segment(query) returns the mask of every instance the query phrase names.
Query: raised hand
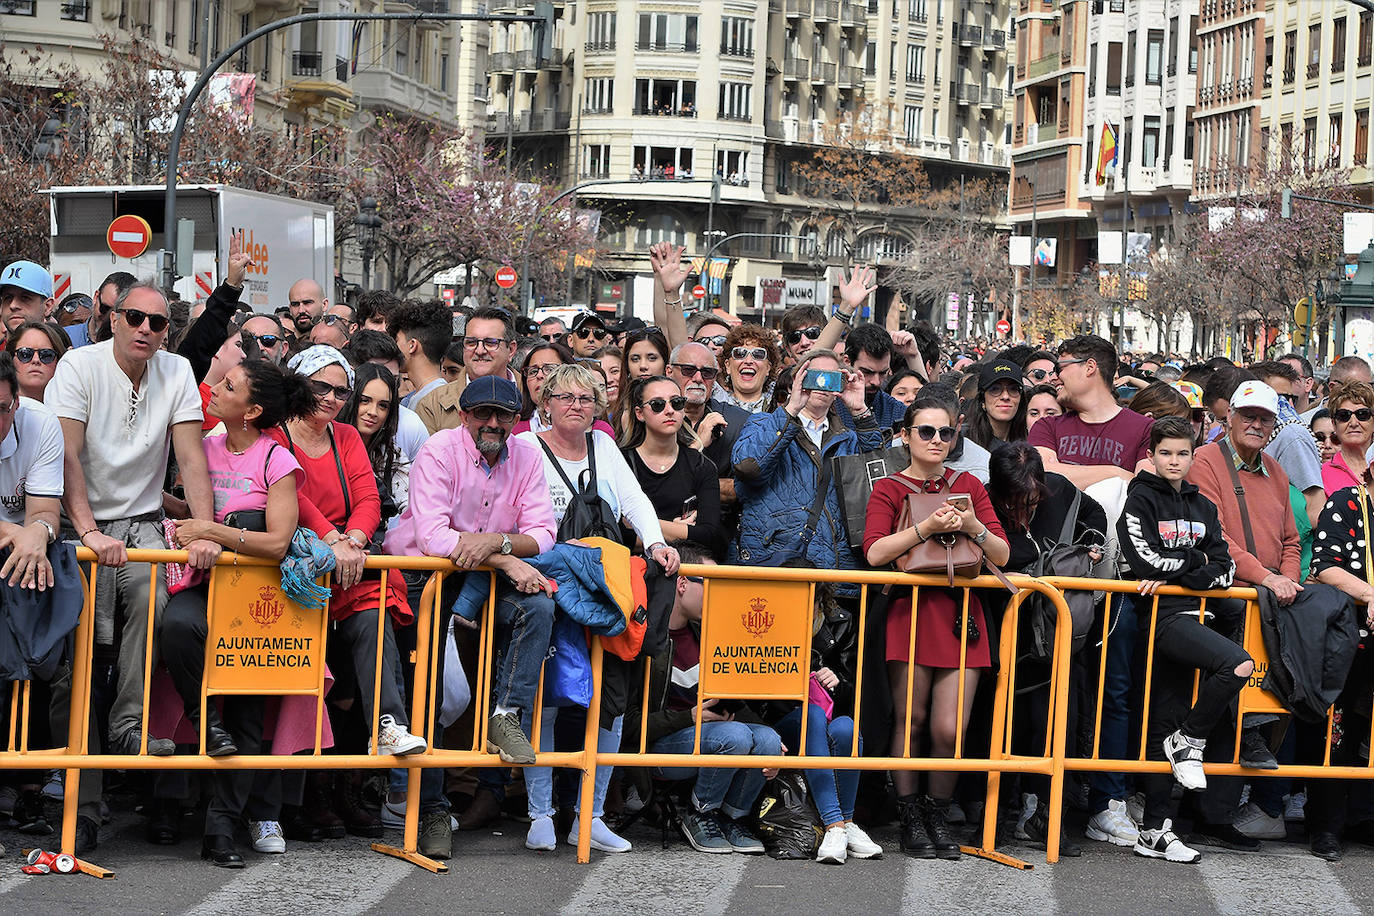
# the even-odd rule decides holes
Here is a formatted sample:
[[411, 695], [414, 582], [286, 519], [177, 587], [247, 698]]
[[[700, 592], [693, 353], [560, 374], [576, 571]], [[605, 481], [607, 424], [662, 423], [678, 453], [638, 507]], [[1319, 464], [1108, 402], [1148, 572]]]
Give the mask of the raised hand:
[[241, 237], [236, 233], [230, 236], [228, 263], [225, 282], [232, 287], [241, 288], [248, 268], [254, 266], [255, 262], [250, 255], [242, 251]]
[[665, 293], [670, 295], [677, 293], [690, 275], [690, 263], [684, 264], [683, 259], [686, 247], [676, 246], [668, 242], [660, 242], [650, 246], [650, 260], [651, 266]]
[[855, 265], [848, 273], [848, 277], [843, 277], [838, 287], [842, 304], [846, 310], [852, 312], [858, 309], [876, 289], [876, 271], [871, 266], [863, 265]]

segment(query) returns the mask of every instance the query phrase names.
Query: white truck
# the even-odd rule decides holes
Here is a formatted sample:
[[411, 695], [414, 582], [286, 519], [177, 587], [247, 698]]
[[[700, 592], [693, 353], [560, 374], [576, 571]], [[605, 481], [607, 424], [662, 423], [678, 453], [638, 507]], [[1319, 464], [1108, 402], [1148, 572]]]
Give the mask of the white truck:
[[[219, 185], [182, 185], [177, 188], [177, 218], [195, 221], [190, 264], [178, 263], [180, 278], [174, 289], [190, 303], [206, 299], [222, 277], [233, 235], [257, 262], [247, 275], [242, 300], [260, 313], [288, 305], [288, 288], [299, 278], [313, 278], [331, 299], [335, 298], [334, 209], [329, 205]], [[158, 277], [158, 253], [164, 242], [164, 186], [55, 187], [47, 190], [50, 197], [50, 271], [54, 274], [56, 299], [73, 292], [95, 293], [97, 284], [112, 271], [128, 271], [141, 279]], [[152, 230], [150, 243], [143, 255], [130, 259], [114, 256], [107, 243], [106, 232], [115, 217], [128, 214], [144, 218]], [[180, 243], [185, 227], [177, 231]]]

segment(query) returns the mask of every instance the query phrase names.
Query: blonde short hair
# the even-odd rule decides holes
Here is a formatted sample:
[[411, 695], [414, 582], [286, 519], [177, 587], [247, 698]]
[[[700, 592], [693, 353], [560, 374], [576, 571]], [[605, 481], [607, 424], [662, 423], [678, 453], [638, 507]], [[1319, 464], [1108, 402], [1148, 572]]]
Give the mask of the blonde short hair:
[[604, 378], [599, 372], [579, 363], [558, 365], [545, 379], [539, 393], [539, 407], [547, 413], [549, 397], [562, 390], [575, 387], [585, 389], [592, 392], [595, 398], [597, 415], [603, 414], [609, 407]]

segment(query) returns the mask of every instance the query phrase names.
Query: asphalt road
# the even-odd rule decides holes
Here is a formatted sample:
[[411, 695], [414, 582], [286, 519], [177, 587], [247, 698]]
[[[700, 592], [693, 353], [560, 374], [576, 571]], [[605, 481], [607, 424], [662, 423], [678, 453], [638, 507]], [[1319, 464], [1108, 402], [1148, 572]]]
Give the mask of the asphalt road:
[[1041, 863], [1028, 872], [968, 857], [956, 862], [911, 860], [898, 853], [893, 828], [873, 832], [889, 852], [882, 861], [852, 861], [840, 867], [742, 856], [711, 856], [695, 853], [679, 837], [664, 851], [658, 829], [640, 824], [627, 832], [635, 849], [618, 857], [593, 853], [592, 864], [580, 867], [570, 846], [549, 854], [523, 849], [524, 823], [504, 820], [496, 830], [456, 834], [449, 874], [437, 876], [369, 850], [368, 841], [352, 838], [319, 844], [292, 843], [285, 856], [263, 856], [247, 851], [248, 867], [238, 871], [220, 870], [198, 860], [199, 840], [189, 837], [176, 848], [146, 845], [138, 816], [124, 813], [103, 828], [101, 846], [92, 860], [116, 871], [116, 878], [103, 881], [83, 876], [26, 876], [19, 872], [19, 846], [34, 843], [11, 830], [0, 830], [0, 840], [9, 850], [0, 860], [0, 914], [201, 914], [240, 913], [288, 916], [379, 913], [625, 914], [818, 913], [1118, 913], [1337, 914], [1374, 912], [1374, 850], [1351, 845], [1343, 862], [1330, 864], [1311, 857], [1302, 843], [1269, 842], [1252, 854], [1206, 849], [1200, 865], [1181, 865], [1143, 860], [1122, 849], [1085, 841], [1085, 856], [1046, 867], [1041, 852], [1009, 845], [1004, 851]]

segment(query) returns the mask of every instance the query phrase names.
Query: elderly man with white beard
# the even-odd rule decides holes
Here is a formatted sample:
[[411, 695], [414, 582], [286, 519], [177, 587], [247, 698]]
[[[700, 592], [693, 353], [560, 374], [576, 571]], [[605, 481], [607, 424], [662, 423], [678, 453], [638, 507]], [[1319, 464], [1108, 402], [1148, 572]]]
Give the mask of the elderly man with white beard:
[[686, 399], [685, 416], [703, 442], [702, 453], [716, 464], [720, 481], [722, 506], [735, 504], [733, 469], [730, 457], [734, 443], [750, 414], [741, 408], [711, 398], [719, 369], [714, 354], [705, 344], [687, 342], [674, 347], [665, 374], [680, 386]]

